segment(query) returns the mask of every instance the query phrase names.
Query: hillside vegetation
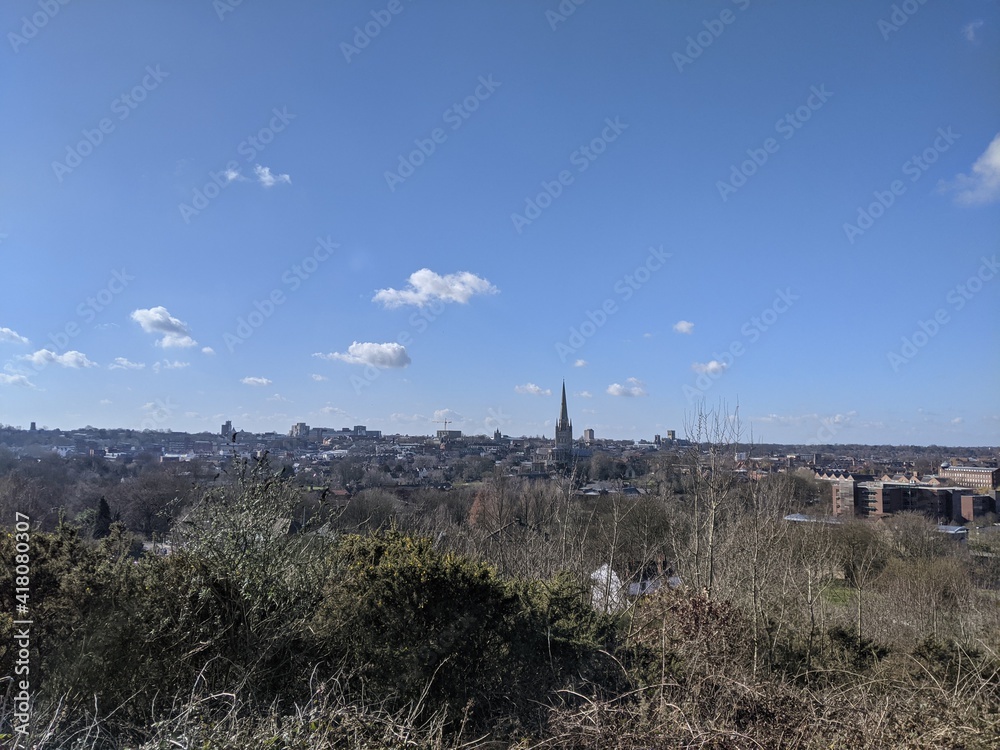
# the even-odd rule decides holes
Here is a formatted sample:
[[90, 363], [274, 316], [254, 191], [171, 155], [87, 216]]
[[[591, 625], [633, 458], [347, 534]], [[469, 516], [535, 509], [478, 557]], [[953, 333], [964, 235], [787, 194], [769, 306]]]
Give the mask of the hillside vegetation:
[[[301, 488], [263, 461], [244, 465], [232, 476], [202, 483], [198, 500], [186, 503], [170, 529], [171, 555], [138, 555], [137, 539], [119, 523], [97, 535], [65, 520], [52, 531], [31, 534], [33, 724], [29, 744], [39, 750], [109, 748], [644, 748], [995, 748], [1000, 731], [1000, 605], [996, 553], [987, 538], [967, 548], [944, 538], [922, 517], [902, 517], [873, 524], [789, 524], [782, 517], [801, 508], [792, 476], [741, 483], [719, 452], [695, 453], [689, 470], [645, 495], [578, 498], [568, 481], [530, 484], [499, 475], [462, 492], [426, 494], [405, 503], [387, 493], [364, 493], [339, 507]], [[15, 537], [0, 537], [0, 601], [14, 602]], [[0, 611], [0, 675], [14, 674], [13, 605]], [[13, 745], [13, 681], [6, 681], [0, 706], [0, 741]], [[674, 581], [645, 596], [629, 596], [626, 584], [643, 576]]]

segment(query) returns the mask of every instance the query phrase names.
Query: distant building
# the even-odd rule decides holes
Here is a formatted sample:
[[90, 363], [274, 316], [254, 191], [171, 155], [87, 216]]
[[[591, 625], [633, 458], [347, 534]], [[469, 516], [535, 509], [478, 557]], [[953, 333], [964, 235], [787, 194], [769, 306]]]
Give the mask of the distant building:
[[595, 431], [592, 429], [585, 429], [583, 432], [583, 439], [587, 444], [594, 442], [595, 438]]
[[977, 488], [992, 488], [1000, 484], [1000, 469], [987, 467], [957, 466], [943, 465], [939, 472], [939, 476], [944, 477], [958, 484], [965, 486]]
[[996, 502], [991, 496], [973, 493], [969, 488], [875, 481], [848, 481], [840, 480], [832, 482], [832, 510], [834, 516], [856, 516], [864, 518], [881, 518], [904, 511], [921, 513], [931, 518], [950, 520], [956, 523], [966, 523], [996, 511]]
[[300, 422], [293, 425], [289, 432], [289, 436], [293, 438], [307, 438], [310, 430], [309, 425], [304, 422]]
[[36, 432], [36, 422], [32, 421], [30, 424], [30, 431], [34, 432], [35, 430]]
[[232, 422], [228, 420], [220, 427], [220, 435], [228, 441], [232, 436], [235, 431], [233, 429]]
[[568, 417], [568, 411], [566, 397], [565, 385], [563, 381], [560, 414], [555, 427], [555, 443], [553, 451], [553, 459], [556, 463], [569, 464], [573, 455], [573, 447], [572, 424]]
[[442, 440], [450, 440], [462, 438], [462, 434], [461, 430], [437, 430], [436, 435], [437, 439]]
[[667, 436], [667, 440], [672, 441], [676, 440], [676, 432], [673, 430], [667, 430], [666, 434]]

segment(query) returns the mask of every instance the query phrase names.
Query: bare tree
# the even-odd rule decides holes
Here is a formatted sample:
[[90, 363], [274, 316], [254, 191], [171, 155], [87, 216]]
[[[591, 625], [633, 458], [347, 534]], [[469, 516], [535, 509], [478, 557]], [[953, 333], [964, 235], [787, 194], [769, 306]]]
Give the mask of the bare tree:
[[737, 409], [731, 415], [724, 402], [713, 411], [706, 411], [702, 404], [686, 422], [685, 431], [691, 446], [686, 455], [686, 494], [693, 511], [693, 569], [696, 586], [704, 590], [708, 599], [712, 598], [716, 582], [717, 540], [721, 512], [733, 501], [737, 492], [737, 480], [734, 472], [736, 457], [743, 436]]

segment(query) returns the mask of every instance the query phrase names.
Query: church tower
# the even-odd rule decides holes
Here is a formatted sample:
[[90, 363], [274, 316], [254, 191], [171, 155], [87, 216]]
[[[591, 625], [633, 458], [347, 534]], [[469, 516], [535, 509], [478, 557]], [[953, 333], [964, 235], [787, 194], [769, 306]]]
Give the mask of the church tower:
[[558, 463], [570, 463], [573, 451], [573, 441], [572, 424], [568, 417], [565, 385], [563, 381], [562, 390], [561, 411], [555, 427], [555, 445], [553, 451], [553, 459]]

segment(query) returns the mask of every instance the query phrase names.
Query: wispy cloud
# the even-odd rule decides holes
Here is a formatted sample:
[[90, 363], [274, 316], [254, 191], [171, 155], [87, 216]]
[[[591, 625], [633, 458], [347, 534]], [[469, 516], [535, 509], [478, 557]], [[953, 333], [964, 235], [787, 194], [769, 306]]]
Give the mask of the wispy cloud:
[[533, 383], [529, 382], [523, 385], [518, 385], [514, 387], [514, 391], [519, 394], [525, 395], [546, 396], [550, 396], [552, 393], [551, 389], [544, 389]]
[[975, 43], [978, 41], [977, 35], [977, 31], [984, 25], [984, 21], [980, 19], [977, 19], [965, 25], [962, 29], [963, 35], [968, 42]]
[[153, 372], [158, 374], [162, 370], [174, 370], [186, 368], [190, 366], [190, 362], [174, 361], [166, 360], [155, 362], [152, 367]]
[[397, 343], [388, 343], [358, 342], [354, 341], [348, 348], [346, 353], [335, 352], [327, 354], [316, 353], [312, 356], [328, 360], [337, 360], [356, 365], [370, 365], [382, 369], [405, 368], [412, 362], [404, 347]]
[[967, 205], [975, 205], [989, 203], [1000, 199], [1000, 133], [998, 133], [972, 166], [971, 174], [960, 174], [950, 182], [943, 182], [939, 184], [942, 189], [956, 191], [956, 202]]
[[0, 327], [0, 343], [30, 344], [29, 340], [25, 337], [20, 335], [16, 332], [9, 328], [4, 327]]
[[647, 395], [643, 383], [636, 378], [631, 377], [626, 380], [624, 385], [616, 383], [609, 385], [606, 392], [610, 395], [618, 397], [641, 397]]
[[290, 174], [273, 174], [269, 168], [258, 164], [254, 166], [254, 171], [259, 183], [266, 188], [273, 187], [275, 184], [282, 183], [290, 184]]
[[405, 289], [399, 290], [392, 288], [377, 290], [373, 301], [381, 303], [387, 308], [395, 308], [406, 305], [423, 306], [433, 301], [466, 303], [476, 294], [496, 294], [499, 290], [486, 279], [469, 272], [460, 272], [442, 276], [424, 267], [410, 275], [408, 279], [408, 285]]
[[395, 413], [392, 413], [389, 418], [392, 422], [408, 424], [421, 423], [429, 420], [426, 416], [419, 414], [407, 414], [399, 412]]
[[311, 374], [311, 379], [318, 382], [326, 381], [329, 379], [325, 376], [320, 374]]
[[243, 378], [240, 382], [247, 385], [258, 387], [271, 385], [273, 383], [270, 379], [263, 377], [255, 377], [249, 376]]
[[728, 364], [716, 360], [712, 360], [706, 363], [700, 363], [696, 362], [692, 364], [691, 369], [700, 374], [707, 374], [712, 375], [721, 373], [728, 368]]
[[144, 332], [163, 336], [156, 342], [159, 347], [168, 348], [175, 347], [179, 348], [192, 347], [198, 343], [191, 337], [187, 324], [177, 318], [173, 317], [165, 307], [160, 306], [147, 309], [137, 309], [131, 313], [131, 319], [140, 325]]
[[109, 370], [123, 369], [124, 370], [139, 370], [144, 369], [146, 365], [143, 363], [138, 363], [132, 362], [126, 358], [121, 357], [117, 357], [112, 364], [107, 365]]
[[593, 394], [588, 391], [584, 390], [574, 394], [575, 396], [588, 399], [593, 398]]
[[88, 359], [85, 354], [74, 350], [59, 354], [47, 349], [42, 349], [31, 354], [19, 357], [19, 359], [29, 362], [36, 367], [42, 367], [51, 364], [56, 364], [62, 367], [75, 369], [98, 366], [94, 362]]
[[674, 324], [673, 329], [675, 332], [683, 334], [693, 334], [694, 323], [686, 320], [681, 320]]
[[215, 353], [214, 349], [210, 347], [206, 346], [201, 349], [201, 352], [206, 355], [214, 355]]
[[582, 359], [578, 359], [574, 362], [573, 366], [576, 367], [583, 367], [587, 366], [588, 362], [586, 360]]
[[0, 373], [0, 385], [8, 385], [31, 388], [36, 388], [25, 375], [13, 375]]

